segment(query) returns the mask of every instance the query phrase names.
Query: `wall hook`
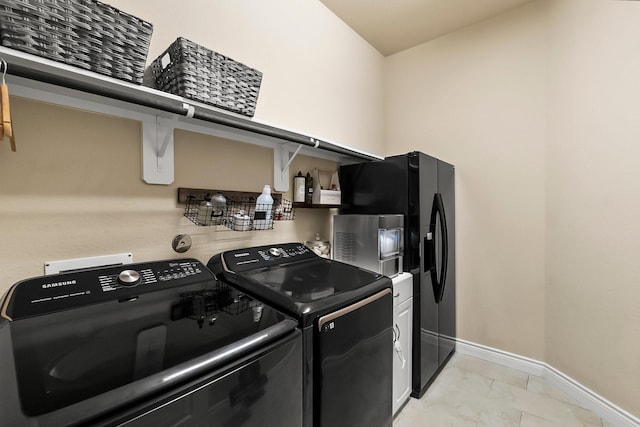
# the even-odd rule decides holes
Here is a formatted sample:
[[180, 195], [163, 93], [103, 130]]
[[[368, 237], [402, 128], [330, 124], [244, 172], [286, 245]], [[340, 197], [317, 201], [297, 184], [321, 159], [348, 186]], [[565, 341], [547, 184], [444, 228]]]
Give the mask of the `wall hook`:
[[2, 82], [0, 85], [0, 140], [5, 137], [9, 137], [12, 151], [16, 152], [15, 136], [12, 125], [10, 105], [8, 88], [5, 82], [5, 77], [8, 70], [8, 65], [4, 58], [0, 58], [0, 68], [2, 75]]
[[0, 56], [0, 71], [2, 74], [2, 83], [3, 85], [6, 84], [5, 81], [5, 77], [8, 70], [8, 65], [6, 61], [2, 58]]

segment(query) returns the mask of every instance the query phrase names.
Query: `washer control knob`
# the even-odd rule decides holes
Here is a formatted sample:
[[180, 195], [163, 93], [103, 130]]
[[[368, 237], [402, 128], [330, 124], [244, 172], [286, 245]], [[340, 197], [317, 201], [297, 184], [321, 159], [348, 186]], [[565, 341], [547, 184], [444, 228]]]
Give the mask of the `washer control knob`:
[[270, 255], [277, 258], [278, 256], [279, 258], [282, 254], [282, 252], [280, 249], [272, 247], [268, 250], [269, 254]]
[[119, 283], [123, 286], [134, 286], [140, 283], [141, 279], [140, 273], [134, 270], [125, 270], [120, 272], [117, 279]]

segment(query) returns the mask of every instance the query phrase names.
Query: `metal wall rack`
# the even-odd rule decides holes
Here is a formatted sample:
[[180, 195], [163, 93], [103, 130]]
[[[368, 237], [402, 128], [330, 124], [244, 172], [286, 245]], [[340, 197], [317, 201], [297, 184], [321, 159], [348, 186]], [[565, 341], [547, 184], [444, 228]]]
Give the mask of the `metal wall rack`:
[[283, 192], [289, 189], [289, 164], [298, 153], [318, 158], [329, 159], [341, 164], [380, 159], [380, 156], [277, 127], [170, 94], [147, 87], [133, 84], [1, 46], [0, 55], [8, 64], [7, 80], [12, 95], [84, 110], [137, 120], [142, 123], [143, 155], [143, 180], [150, 184], [172, 184], [174, 176], [173, 132], [176, 128], [272, 148], [274, 152], [274, 190]]

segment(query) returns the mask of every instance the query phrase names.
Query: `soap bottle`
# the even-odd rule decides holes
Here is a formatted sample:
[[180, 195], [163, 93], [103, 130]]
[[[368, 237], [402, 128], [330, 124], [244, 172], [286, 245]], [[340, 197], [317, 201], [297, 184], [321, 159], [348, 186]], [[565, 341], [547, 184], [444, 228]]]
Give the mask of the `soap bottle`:
[[313, 195], [313, 179], [309, 172], [307, 172], [305, 179], [305, 185], [306, 189], [305, 194], [305, 203], [310, 204], [312, 203]]
[[219, 191], [218, 194], [212, 198], [212, 225], [219, 225], [223, 223], [224, 214], [227, 200]]
[[306, 179], [300, 170], [294, 178], [294, 189], [293, 202], [305, 203], [306, 183]]
[[203, 225], [207, 226], [212, 224], [213, 205], [211, 201], [211, 196], [208, 192], [204, 199], [200, 204], [197, 211], [197, 221], [198, 225]]
[[271, 193], [270, 185], [265, 185], [262, 194], [257, 198], [254, 219], [254, 230], [264, 230], [272, 228], [272, 214], [273, 200]]

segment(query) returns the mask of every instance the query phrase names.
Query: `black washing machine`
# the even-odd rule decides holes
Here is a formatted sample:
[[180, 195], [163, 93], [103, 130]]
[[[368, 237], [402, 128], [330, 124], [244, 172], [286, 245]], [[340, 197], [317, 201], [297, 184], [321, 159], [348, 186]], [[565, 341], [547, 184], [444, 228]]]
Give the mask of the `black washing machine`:
[[302, 338], [296, 320], [217, 280], [204, 265], [193, 259], [181, 259], [93, 269], [25, 280], [11, 287], [2, 301], [0, 324], [0, 424], [8, 426], [66, 426], [75, 425], [108, 426], [280, 426], [299, 427], [302, 422]]
[[353, 266], [319, 257], [303, 245], [295, 243], [247, 248], [224, 252], [211, 258], [207, 265], [218, 278], [298, 319], [303, 332], [303, 411], [305, 427], [390, 427], [392, 422], [392, 282], [388, 277]]

